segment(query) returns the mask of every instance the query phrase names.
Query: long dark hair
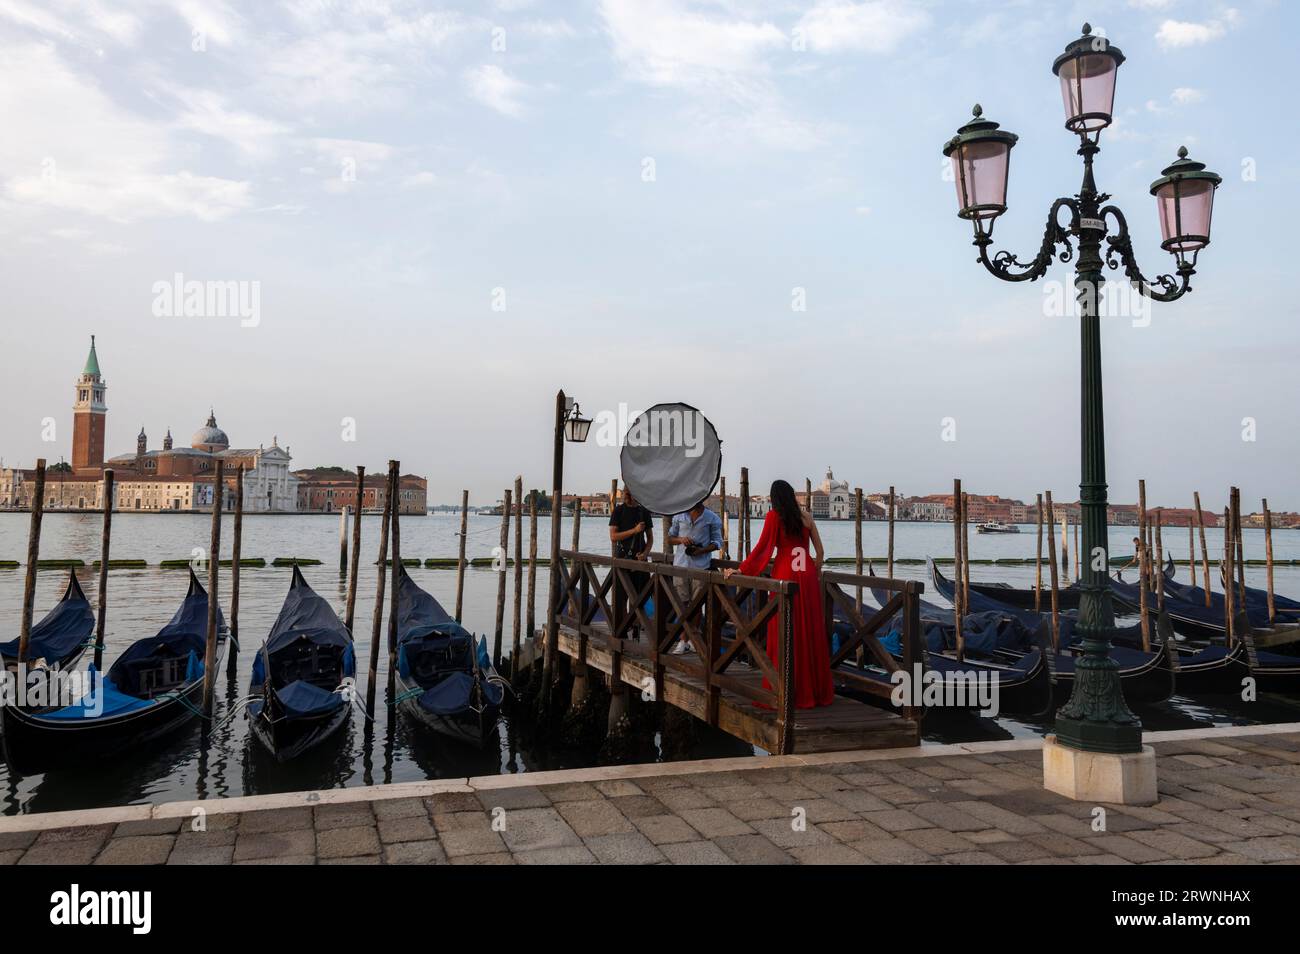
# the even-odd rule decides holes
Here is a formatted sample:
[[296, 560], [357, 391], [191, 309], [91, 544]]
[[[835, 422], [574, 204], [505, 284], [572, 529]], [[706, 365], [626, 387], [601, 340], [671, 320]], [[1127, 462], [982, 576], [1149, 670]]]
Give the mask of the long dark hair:
[[797, 536], [803, 532], [804, 527], [801, 509], [799, 505], [792, 486], [785, 480], [778, 479], [772, 483], [769, 496], [772, 508], [776, 513], [784, 529], [792, 536]]

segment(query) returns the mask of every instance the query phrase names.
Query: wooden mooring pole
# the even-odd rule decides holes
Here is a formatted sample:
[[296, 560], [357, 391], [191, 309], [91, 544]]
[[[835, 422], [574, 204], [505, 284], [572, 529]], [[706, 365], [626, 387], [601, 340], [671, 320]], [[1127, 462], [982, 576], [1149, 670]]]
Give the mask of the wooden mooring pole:
[[230, 617], [228, 623], [230, 648], [228, 667], [233, 672], [239, 648], [238, 637], [238, 624], [240, 593], [240, 566], [242, 550], [242, 526], [243, 506], [244, 466], [241, 462], [236, 471], [235, 494], [235, 504], [232, 533], [232, 561]]
[[374, 716], [375, 691], [382, 626], [386, 578], [386, 567], [388, 556], [389, 530], [392, 505], [391, 490], [391, 477], [395, 462], [390, 460], [388, 465], [389, 469], [385, 484], [385, 496], [382, 512], [377, 563], [377, 580], [376, 595], [372, 618], [372, 635], [369, 657], [366, 709], [368, 715]]
[[508, 488], [503, 491], [503, 508], [496, 559], [498, 567], [498, 579], [492, 659], [494, 666], [500, 667], [503, 638], [507, 582], [507, 570], [509, 563], [509, 535], [512, 504], [512, 491]]
[[1194, 494], [1195, 520], [1199, 533], [1205, 604], [1208, 609], [1211, 605], [1211, 580], [1208, 559], [1208, 546], [1199, 492], [1197, 490]]
[[458, 549], [457, 577], [456, 584], [455, 611], [454, 616], [457, 622], [462, 622], [464, 584], [466, 569], [466, 552], [469, 492], [466, 488], [462, 493], [462, 502]]
[[1235, 634], [1233, 625], [1234, 615], [1234, 593], [1232, 560], [1233, 546], [1233, 533], [1230, 507], [1225, 507], [1223, 513], [1223, 553], [1221, 565], [1221, 578], [1224, 594], [1224, 623], [1229, 645], [1235, 644]]
[[1136, 555], [1140, 562], [1140, 577], [1144, 591], [1151, 583], [1145, 563], [1148, 539], [1147, 526], [1148, 528], [1145, 485], [1145, 479], [1139, 479], [1139, 508], [1138, 523], [1139, 531], [1138, 538], [1140, 542]]
[[93, 664], [96, 671], [102, 673], [102, 665], [105, 637], [108, 571], [110, 558], [111, 526], [114, 494], [114, 471], [110, 468], [103, 471], [103, 512], [100, 569], [98, 581], [96, 623], [94, 643]]
[[566, 410], [566, 398], [564, 391], [557, 391], [553, 440], [553, 469], [550, 541], [550, 566], [547, 609], [546, 641], [543, 662], [543, 679], [540, 693], [542, 716], [549, 716], [552, 680], [558, 653], [558, 615], [561, 590], [560, 543], [560, 503], [564, 444], [563, 423]]
[[722, 524], [722, 550], [719, 556], [723, 559], [730, 559], [730, 519], [726, 491], [726, 479], [724, 474], [720, 479], [720, 489], [721, 509], [719, 514]]
[[[537, 495], [534, 491], [529, 493], [529, 561], [527, 583], [527, 604], [526, 613], [528, 638], [532, 639], [535, 635], [535, 606], [538, 539]], [[512, 660], [512, 678], [516, 671], [514, 662]]]
[[[860, 578], [863, 574], [864, 564], [863, 539], [862, 534], [863, 528], [862, 524], [863, 518], [863, 492], [861, 488], [855, 488], [854, 495], [855, 505], [854, 509], [855, 529], [854, 535], [855, 549], [855, 572]], [[856, 606], [861, 607], [863, 600], [863, 588], [860, 583], [856, 589]]]
[[963, 660], [964, 644], [962, 623], [963, 611], [962, 598], [963, 592], [961, 571], [963, 556], [961, 525], [963, 496], [960, 478], [955, 478], [952, 501], [954, 536], [954, 582], [953, 601], [956, 654], [959, 661]]
[[[1060, 619], [1058, 567], [1055, 546], [1053, 542], [1048, 548], [1050, 585], [1051, 627], [1053, 651], [1059, 654], [1060, 650]], [[1049, 489], [1045, 494], [1045, 500], [1047, 511], [1047, 527], [1055, 528], [1055, 518], [1052, 494]]]
[[29, 535], [18, 650], [18, 662], [23, 664], [27, 660], [34, 608], [36, 577], [39, 560], [39, 545], [44, 504], [46, 460], [42, 458], [36, 461], [36, 470], [31, 505], [31, 516], [29, 526]]
[[365, 466], [357, 466], [357, 487], [352, 529], [352, 547], [345, 612], [345, 624], [351, 634], [353, 632], [359, 568], [362, 519], [364, 507], [364, 486]]
[[1042, 577], [1044, 512], [1043, 496], [1040, 492], [1036, 497], [1037, 533], [1037, 542], [1035, 572], [1035, 598], [1034, 609], [1036, 613], [1041, 613]]
[[890, 486], [889, 490], [888, 505], [887, 552], [887, 578], [894, 579], [894, 545], [896, 510], [896, 499], [894, 486]]
[[393, 571], [390, 578], [390, 597], [388, 638], [390, 686], [393, 679], [396, 661], [399, 615], [398, 597], [401, 578], [403, 570], [400, 543], [400, 461], [392, 461], [390, 477], [391, 483], [390, 497], [391, 501], [390, 534], [391, 557], [393, 566]]
[[962, 531], [962, 573], [960, 579], [962, 594], [963, 615], [969, 612], [970, 598], [970, 546], [968, 509], [969, 501], [968, 493], [963, 492], [961, 509]]
[[[522, 610], [524, 572], [523, 563], [522, 532], [523, 502], [522, 475], [518, 475], [514, 484], [515, 531], [513, 569], [513, 599], [512, 632], [511, 667], [512, 671], [521, 646], [523, 621]], [[611, 512], [613, 504], [613, 496], [611, 496]]]
[[1162, 508], [1157, 507], [1154, 514], [1154, 526], [1153, 530], [1155, 545], [1154, 578], [1152, 582], [1156, 595], [1156, 607], [1158, 612], [1163, 611], [1164, 607], [1164, 558], [1162, 538]]
[[1231, 492], [1231, 503], [1233, 514], [1233, 520], [1235, 547], [1235, 565], [1239, 595], [1239, 604], [1243, 611], [1248, 609], [1245, 579], [1245, 566], [1244, 545], [1240, 499], [1240, 491], [1239, 487], [1232, 487]]
[[218, 622], [219, 600], [218, 595], [221, 521], [224, 492], [224, 462], [218, 457], [214, 476], [210, 547], [207, 555], [208, 565], [208, 599], [202, 711], [203, 717], [210, 720], [213, 710], [213, 701], [216, 675], [214, 671], [218, 634]]
[[739, 532], [741, 537], [738, 548], [738, 552], [742, 558], [747, 557], [750, 551], [750, 520], [749, 516], [750, 504], [749, 473], [747, 467], [742, 467], [740, 481], [741, 507]]
[[339, 512], [339, 527], [338, 531], [339, 547], [339, 573], [341, 577], [345, 577], [348, 567], [348, 524], [349, 508], [346, 504]]
[[1272, 539], [1272, 527], [1271, 514], [1267, 500], [1265, 497], [1262, 502], [1265, 536], [1266, 564], [1267, 609], [1270, 625], [1274, 625], [1276, 621], [1276, 613], [1274, 589], [1274, 563]]

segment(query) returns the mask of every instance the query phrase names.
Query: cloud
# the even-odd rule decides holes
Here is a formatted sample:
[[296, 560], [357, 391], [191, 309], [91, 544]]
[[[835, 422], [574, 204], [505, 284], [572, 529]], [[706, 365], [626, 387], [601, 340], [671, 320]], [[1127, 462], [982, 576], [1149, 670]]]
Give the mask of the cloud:
[[891, 0], [868, 0], [862, 3], [854, 3], [847, 0], [823, 0], [803, 15], [796, 28], [796, 37], [802, 37], [811, 50], [826, 53], [856, 52], [878, 54], [892, 52], [902, 40], [928, 26], [930, 18], [926, 11], [910, 4]]
[[1220, 18], [1201, 23], [1168, 19], [1161, 23], [1155, 36], [1157, 42], [1164, 50], [1204, 44], [1223, 37], [1229, 28], [1235, 26], [1239, 19], [1238, 11], [1230, 7]]
[[276, 141], [288, 132], [287, 127], [275, 121], [243, 111], [231, 108], [221, 96], [208, 90], [176, 88], [169, 91], [182, 108], [175, 122], [176, 127], [196, 132], [221, 140], [249, 159], [266, 159], [274, 152]]
[[1194, 88], [1186, 87], [1180, 87], [1173, 90], [1170, 97], [1173, 102], [1179, 105], [1189, 105], [1202, 101], [1205, 97], [1203, 91]]
[[70, 70], [49, 42], [8, 43], [0, 60], [0, 115], [5, 115], [6, 135], [0, 138], [0, 168], [9, 173], [2, 190], [18, 202], [84, 213], [124, 222], [154, 217], [190, 216], [213, 222], [250, 205], [249, 182], [196, 174], [185, 168], [190, 154], [171, 128], [142, 119], [123, 110], [94, 82]]
[[523, 107], [518, 98], [528, 89], [526, 84], [512, 77], [497, 65], [489, 64], [466, 70], [463, 78], [471, 97], [480, 103], [489, 107], [504, 115], [517, 118], [522, 115]]

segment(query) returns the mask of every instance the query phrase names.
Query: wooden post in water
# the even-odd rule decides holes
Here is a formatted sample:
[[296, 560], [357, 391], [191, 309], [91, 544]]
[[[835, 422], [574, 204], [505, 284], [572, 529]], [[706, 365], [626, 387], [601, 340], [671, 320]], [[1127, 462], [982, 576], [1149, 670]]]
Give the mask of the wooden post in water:
[[1221, 578], [1224, 594], [1224, 614], [1225, 636], [1229, 645], [1235, 644], [1235, 635], [1233, 631], [1234, 607], [1233, 608], [1234, 586], [1232, 580], [1232, 545], [1233, 537], [1230, 507], [1225, 507], [1223, 514], [1223, 552], [1221, 562]]
[[720, 555], [721, 559], [730, 559], [729, 514], [726, 491], [726, 480], [725, 475], [720, 478], [721, 511], [719, 515], [722, 523], [722, 551]]
[[576, 554], [580, 549], [580, 536], [582, 513], [581, 499], [579, 495], [575, 493], [573, 505], [573, 522], [571, 548]]
[[543, 678], [539, 696], [541, 712], [544, 717], [549, 717], [555, 659], [558, 654], [558, 623], [561, 569], [560, 564], [560, 518], [564, 444], [564, 420], [567, 409], [565, 392], [561, 389], [556, 396], [553, 441], [553, 469], [550, 536], [549, 545], [550, 566], [547, 607], [547, 621], [543, 662]]
[[345, 504], [339, 513], [340, 518], [338, 534], [339, 542], [339, 576], [345, 576], [348, 568], [348, 525], [349, 507]]
[[962, 572], [959, 581], [962, 592], [962, 605], [964, 614], [969, 611], [970, 599], [970, 548], [968, 510], [968, 495], [963, 491], [961, 502], [962, 548]]
[[1040, 492], [1036, 495], [1037, 525], [1037, 542], [1035, 572], [1035, 598], [1034, 609], [1036, 613], [1041, 613], [1042, 575], [1044, 513], [1043, 508], [1043, 496]]
[[345, 624], [351, 634], [353, 631], [359, 566], [362, 517], [364, 506], [364, 480], [365, 470], [364, 466], [357, 466], [357, 487], [352, 532], [352, 547], [347, 596], [345, 610]]
[[39, 547], [44, 501], [46, 466], [46, 460], [42, 458], [36, 461], [36, 471], [31, 504], [31, 513], [25, 578], [18, 650], [18, 663], [26, 662], [28, 653], [33, 614], [36, 580], [39, 558]]
[[1070, 569], [1070, 564], [1068, 544], [1068, 510], [1062, 513], [1061, 532], [1061, 541], [1060, 545], [1061, 553], [1061, 567], [1062, 575], [1068, 582]]
[[[864, 558], [862, 533], [863, 509], [863, 493], [861, 488], [855, 488], [854, 494], [855, 504], [855, 575], [862, 576], [864, 568]], [[856, 593], [857, 606], [861, 606], [863, 598], [863, 590], [861, 585], [858, 585]]]
[[[513, 567], [513, 603], [511, 667], [512, 671], [521, 646], [523, 619], [522, 615], [523, 583], [524, 578], [522, 533], [523, 503], [522, 474], [515, 479], [514, 490], [515, 522], [514, 529], [515, 533]], [[611, 495], [611, 511], [612, 509], [613, 495]]]
[[1233, 519], [1235, 546], [1235, 559], [1234, 566], [1237, 572], [1237, 582], [1239, 589], [1239, 605], [1244, 610], [1248, 608], [1245, 578], [1245, 563], [1242, 521], [1240, 503], [1240, 489], [1234, 486], [1231, 490], [1231, 503], [1233, 514]]
[[[1060, 652], [1059, 586], [1058, 575], [1058, 568], [1055, 545], [1051, 543], [1048, 548], [1050, 583], [1051, 626], [1053, 650], [1056, 654]], [[1045, 500], [1047, 511], [1047, 527], [1055, 527], [1055, 518], [1052, 494], [1049, 489], [1045, 494]]]
[[508, 544], [512, 503], [512, 490], [506, 489], [503, 493], [503, 508], [497, 556], [499, 563], [497, 595], [492, 659], [493, 665], [499, 667], [501, 663], [501, 651], [503, 638], [507, 569], [509, 562]]
[[1073, 521], [1073, 538], [1074, 560], [1074, 578], [1077, 583], [1080, 578], [1081, 568], [1079, 535], [1080, 533], [1080, 519], [1076, 517]]
[[111, 524], [114, 494], [114, 470], [105, 468], [103, 475], [104, 492], [100, 569], [98, 583], [96, 623], [93, 659], [93, 664], [96, 671], [102, 673], [102, 661], [105, 637], [107, 584], [110, 555]]
[[218, 457], [214, 477], [210, 545], [208, 553], [208, 597], [202, 714], [205, 719], [210, 719], [213, 711], [213, 695], [216, 681], [215, 662], [218, 633], [218, 614], [219, 604], [218, 593], [221, 520], [224, 491], [224, 461]]
[[[538, 547], [537, 542], [538, 523], [537, 518], [537, 493], [529, 493], [529, 518], [530, 522], [529, 545], [529, 560], [527, 586], [527, 607], [526, 614], [528, 638], [532, 639], [535, 635], [535, 606], [536, 584], [537, 554]], [[515, 674], [516, 670], [512, 660], [512, 678]]]
[[393, 569], [390, 580], [389, 635], [388, 641], [389, 657], [389, 674], [390, 684], [394, 674], [396, 660], [399, 616], [398, 605], [399, 588], [403, 569], [400, 545], [400, 461], [393, 461], [391, 465], [391, 514], [390, 518], [391, 554]]
[[[611, 487], [609, 499], [609, 513], [611, 516], [618, 502], [618, 478], [611, 478]], [[517, 492], [516, 496], [522, 507], [522, 498], [519, 497]], [[517, 490], [519, 485], [517, 481]]]
[[960, 662], [964, 656], [964, 643], [962, 623], [963, 611], [962, 563], [963, 559], [961, 526], [963, 497], [960, 478], [955, 478], [952, 502], [954, 535], [954, 582], [953, 601], [955, 634], [957, 658]]
[[240, 565], [242, 557], [242, 530], [244, 479], [244, 466], [241, 462], [236, 471], [235, 494], [235, 503], [232, 538], [232, 566], [230, 615], [228, 623], [230, 650], [228, 668], [233, 669], [239, 648], [238, 639], [238, 620], [240, 596]]
[[812, 499], [812, 486], [810, 477], [805, 477], [805, 487], [807, 511], [811, 517], [813, 512]]
[[1154, 514], [1154, 524], [1155, 558], [1153, 570], [1154, 578], [1152, 583], [1156, 594], [1156, 607], [1158, 612], [1164, 610], [1164, 557], [1162, 539], [1162, 508], [1157, 507]]
[[1196, 564], [1195, 541], [1195, 533], [1193, 519], [1189, 516], [1188, 524], [1189, 538], [1189, 571], [1190, 585], [1194, 588], [1196, 584]]
[[1274, 625], [1276, 621], [1276, 612], [1274, 590], [1274, 562], [1273, 555], [1271, 514], [1267, 500], [1265, 497], [1262, 502], [1265, 534], [1266, 563], [1267, 609], [1270, 625]]
[[395, 462], [390, 460], [382, 512], [377, 563], [377, 587], [372, 619], [372, 637], [370, 646], [366, 710], [368, 715], [373, 716], [374, 711], [375, 691], [386, 585], [386, 564], [388, 557], [388, 545], [389, 529], [392, 506], [391, 494], [387, 492], [391, 487], [391, 477]]
[[455, 606], [454, 616], [457, 622], [462, 622], [464, 584], [466, 569], [466, 554], [468, 511], [469, 492], [466, 488], [462, 493], [462, 502], [458, 549], [458, 555]]
[[894, 542], [896, 511], [896, 499], [894, 486], [890, 486], [889, 490], [888, 505], [887, 550], [887, 576], [892, 579], [894, 575]]
[[740, 542], [738, 548], [738, 557], [742, 559], [748, 556], [751, 544], [750, 531], [750, 495], [748, 469], [742, 466], [740, 481], [741, 504], [740, 523]]
[[1150, 579], [1150, 568], [1147, 556], [1147, 545], [1145, 536], [1139, 536], [1136, 555], [1139, 563], [1139, 602], [1140, 628], [1143, 650], [1149, 652], [1151, 643], [1150, 634], [1149, 609]]
[[1211, 605], [1211, 597], [1210, 593], [1211, 583], [1208, 559], [1208, 548], [1199, 492], [1198, 490], [1194, 494], [1195, 516], [1196, 524], [1198, 528], [1202, 560], [1205, 605], [1208, 609]]
[[1139, 479], [1139, 511], [1138, 520], [1139, 531], [1138, 538], [1141, 545], [1135, 555], [1140, 560], [1140, 581], [1149, 587], [1150, 581], [1145, 565], [1146, 547], [1148, 540], [1147, 526], [1148, 528], [1145, 486], [1145, 479]]

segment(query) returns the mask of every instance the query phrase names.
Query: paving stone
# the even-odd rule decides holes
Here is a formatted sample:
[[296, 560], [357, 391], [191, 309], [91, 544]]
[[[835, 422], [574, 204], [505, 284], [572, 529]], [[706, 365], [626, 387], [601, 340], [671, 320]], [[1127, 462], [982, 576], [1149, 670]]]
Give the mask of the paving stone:
[[707, 793], [718, 803], [730, 809], [732, 803], [757, 799], [766, 797], [763, 789], [748, 783], [735, 784], [710, 788]]
[[803, 847], [791, 847], [789, 851], [801, 865], [857, 865], [873, 863], [865, 856], [848, 845], [835, 842]]
[[865, 790], [855, 788], [842, 790], [829, 793], [825, 796], [829, 801], [855, 812], [866, 812], [888, 810], [894, 807], [891, 803]]
[[45, 846], [74, 841], [81, 842], [96, 842], [101, 846], [112, 834], [117, 825], [109, 824], [100, 825], [51, 829], [40, 832], [35, 842], [35, 846]]
[[453, 860], [462, 856], [499, 853], [506, 850], [506, 845], [500, 834], [491, 830], [485, 822], [478, 829], [460, 829], [440, 831], [439, 839], [447, 855]]
[[1274, 862], [1294, 859], [1300, 856], [1296, 841], [1290, 836], [1265, 836], [1222, 845], [1223, 850], [1262, 862]]
[[592, 783], [584, 782], [572, 782], [545, 786], [545, 792], [551, 803], [556, 804], [566, 801], [587, 801], [601, 798], [602, 794]]
[[779, 847], [788, 849], [797, 846], [807, 847], [817, 845], [831, 844], [837, 840], [814, 825], [807, 825], [802, 831], [794, 830], [789, 819], [768, 819], [766, 820], [756, 820], [752, 827]]
[[403, 817], [379, 820], [378, 827], [380, 840], [385, 844], [431, 840], [436, 836], [433, 824], [427, 816], [422, 815], [418, 817]]
[[1099, 854], [1078, 856], [1073, 859], [1075, 864], [1080, 865], [1093, 865], [1097, 866], [1120, 865], [1130, 865], [1134, 863], [1115, 854], [1104, 853]]
[[278, 855], [274, 856], [255, 858], [241, 860], [237, 859], [232, 863], [239, 866], [246, 865], [270, 865], [289, 866], [316, 865], [316, 859], [314, 855]]
[[1032, 833], [1024, 836], [1024, 840], [1039, 846], [1052, 855], [1057, 856], [1074, 857], [1101, 853], [1101, 849], [1084, 840], [1054, 831], [1048, 831], [1039, 833]]
[[701, 840], [699, 833], [680, 817], [675, 815], [664, 815], [633, 818], [632, 822], [641, 833], [654, 844], [661, 846], [667, 844]]
[[861, 817], [879, 828], [889, 832], [896, 832], [923, 828], [934, 827], [932, 823], [909, 810], [899, 809], [863, 813]]
[[526, 787], [494, 789], [478, 793], [478, 799], [483, 809], [490, 814], [495, 808], [502, 808], [508, 811], [520, 809], [547, 808], [551, 806], [551, 801], [541, 788], [533, 786]]
[[968, 851], [972, 849], [972, 842], [959, 834], [941, 829], [933, 828], [899, 832], [898, 836], [929, 854], [937, 856], [953, 852]]
[[1117, 855], [1131, 862], [1140, 864], [1170, 859], [1169, 854], [1135, 840], [1126, 834], [1105, 834], [1086, 839], [1089, 843], [1104, 853]]
[[344, 828], [334, 828], [317, 832], [317, 855], [319, 859], [340, 858], [364, 855], [377, 855], [380, 851], [380, 842], [377, 830], [374, 826], [359, 826]]
[[582, 843], [579, 837], [555, 808], [531, 808], [512, 811], [507, 815], [505, 829], [501, 834], [512, 853], [535, 852], [544, 850], [573, 847], [581, 847]]
[[82, 865], [90, 864], [103, 845], [103, 840], [97, 837], [89, 839], [70, 839], [42, 844], [39, 840], [24, 853], [18, 864], [23, 865], [35, 864]]
[[312, 808], [308, 807], [291, 807], [293, 808], [272, 809], [243, 813], [240, 819], [238, 829], [241, 834], [252, 833], [273, 832], [277, 833], [300, 829], [311, 829], [313, 824]]
[[156, 865], [165, 863], [173, 847], [174, 836], [169, 834], [116, 837], [110, 840], [95, 859], [95, 865]]
[[[987, 851], [970, 851], [945, 855], [942, 859], [944, 863], [955, 865], [1000, 865], [1008, 863], [1001, 858]], [[1011, 843], [1004, 843], [1001, 847]]]
[[476, 803], [474, 811], [439, 813], [433, 815], [433, 822], [439, 834], [449, 831], [472, 831], [486, 829], [490, 829], [492, 819]]
[[314, 827], [318, 832], [330, 829], [373, 826], [377, 822], [369, 803], [346, 803], [334, 805], [319, 805], [314, 808]]
[[824, 823], [818, 826], [823, 831], [840, 842], [847, 843], [870, 839], [886, 839], [892, 837], [888, 832], [876, 825], [864, 819], [859, 818], [851, 821], [833, 822]]
[[717, 837], [712, 840], [719, 848], [737, 863], [744, 864], [794, 864], [794, 858], [761, 835], [755, 834], [741, 834]]
[[780, 818], [790, 818], [790, 807], [766, 796], [761, 796], [754, 799], [730, 802], [726, 803], [725, 808], [742, 821], [752, 821], [757, 819]]
[[705, 837], [711, 839], [752, 833], [755, 829], [749, 824], [741, 820], [723, 808], [697, 808], [677, 812], [682, 818]]
[[386, 864], [404, 865], [423, 864], [443, 864], [447, 862], [447, 856], [441, 844], [435, 839], [417, 841], [403, 841], [398, 843], [386, 844], [383, 850], [383, 859]]
[[603, 795], [610, 798], [626, 796], [644, 795], [644, 791], [635, 783], [630, 780], [623, 779], [621, 780], [604, 780], [595, 782], [594, 787]]
[[567, 802], [556, 807], [559, 813], [578, 835], [583, 838], [609, 834], [634, 832], [634, 826], [618, 809], [610, 800], [602, 799], [597, 801]]
[[181, 847], [178, 842], [166, 859], [166, 865], [224, 865], [231, 864], [233, 860], [234, 844], [203, 846], [192, 845]]
[[933, 860], [933, 856], [901, 838], [888, 838], [886, 839], [869, 839], [852, 843], [850, 846], [872, 860], [880, 864], [914, 864], [927, 863]]
[[[811, 823], [851, 820], [857, 817], [857, 811], [838, 803], [829, 797], [809, 800], [795, 805], [791, 808], [804, 808], [806, 820]], [[888, 810], [888, 805], [873, 799], [875, 803], [862, 810]]]
[[471, 812], [481, 813], [483, 809], [477, 795], [471, 792], [446, 792], [430, 796], [425, 799], [431, 815]]
[[968, 831], [962, 833], [962, 837], [971, 843], [977, 845], [986, 845], [1013, 841], [1017, 840], [1015, 836], [997, 829], [990, 828], [978, 831]]
[[1026, 834], [1044, 831], [1043, 827], [1033, 820], [996, 805], [979, 801], [963, 801], [954, 803], [955, 807], [967, 812], [976, 818], [987, 822], [989, 826], [1014, 834]]
[[685, 810], [706, 808], [716, 806], [714, 799], [703, 790], [692, 788], [660, 790], [656, 796], [671, 811], [680, 813]]
[[1053, 853], [1039, 844], [1027, 840], [1015, 839], [1011, 841], [993, 843], [982, 846], [982, 850], [1007, 863], [1017, 863], [1036, 860], [1046, 860], [1054, 857]]
[[386, 799], [379, 800], [372, 803], [373, 810], [376, 817], [380, 821], [412, 817], [429, 818], [428, 809], [424, 799], [412, 797], [410, 798]]
[[967, 795], [979, 797], [995, 795], [1003, 790], [999, 786], [983, 779], [975, 778], [964, 778], [951, 781], [949, 787], [956, 789]]
[[323, 865], [378, 865], [383, 863], [381, 857], [377, 855], [365, 855], [361, 856], [349, 856], [333, 858], [319, 858], [316, 864]]
[[665, 861], [665, 855], [642, 834], [636, 831], [630, 833], [608, 834], [584, 838], [585, 845], [601, 864], [656, 864]]
[[119, 823], [114, 830], [113, 837], [118, 838], [133, 836], [140, 836], [174, 834], [178, 832], [184, 819], [178, 817], [167, 819], [151, 819], [131, 821]]
[[596, 863], [596, 858], [585, 846], [572, 846], [545, 848], [513, 853], [516, 863], [522, 865], [547, 865], [592, 864]]
[[663, 803], [653, 796], [641, 794], [611, 798], [610, 802], [624, 817], [629, 818], [655, 816], [666, 814], [667, 810]]
[[910, 810], [917, 816], [938, 827], [954, 832], [971, 831], [986, 829], [995, 826], [965, 810], [958, 808], [952, 803], [936, 803], [915, 804]]
[[177, 834], [174, 849], [188, 850], [201, 848], [234, 846], [238, 834], [237, 830], [212, 830], [197, 832], [183, 830]]
[[310, 828], [278, 832], [268, 832], [240, 833], [235, 844], [234, 859], [240, 861], [285, 856], [316, 855], [316, 833]]
[[454, 865], [512, 865], [516, 863], [513, 856], [508, 852], [497, 852], [486, 854], [462, 855], [450, 858], [450, 863]]
[[0, 832], [0, 850], [18, 849], [22, 850], [28, 848], [36, 840], [38, 832], [32, 831]]
[[713, 842], [701, 841], [673, 843], [659, 846], [661, 851], [671, 863], [681, 865], [732, 865], [736, 863]]
[[24, 853], [24, 849], [9, 849], [7, 850], [0, 850], [0, 866], [8, 866], [17, 864]]
[[875, 786], [869, 789], [870, 793], [896, 806], [913, 804], [931, 801], [933, 796], [905, 786], [893, 784]]

